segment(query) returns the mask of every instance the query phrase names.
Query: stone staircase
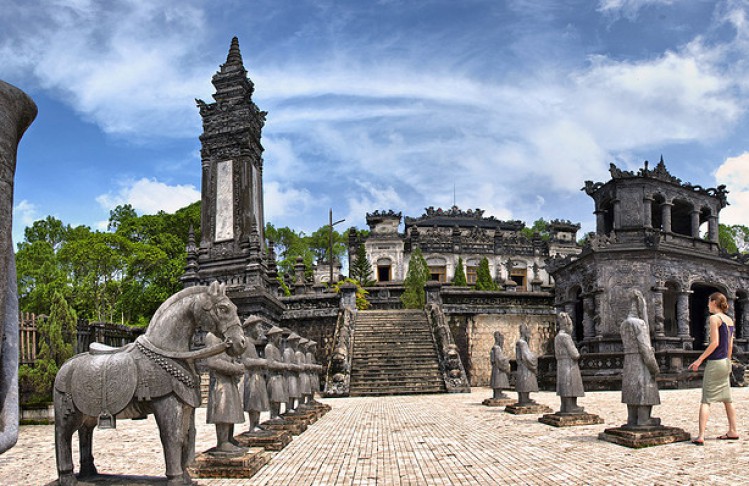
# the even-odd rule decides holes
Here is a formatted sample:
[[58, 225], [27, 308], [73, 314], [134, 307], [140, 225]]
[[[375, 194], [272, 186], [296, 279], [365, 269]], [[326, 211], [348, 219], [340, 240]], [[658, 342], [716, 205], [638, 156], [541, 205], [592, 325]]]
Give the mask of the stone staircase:
[[447, 392], [439, 365], [439, 357], [430, 326], [424, 312], [419, 310], [379, 310], [377, 311], [359, 311], [356, 322], [350, 376], [350, 396], [390, 395]]

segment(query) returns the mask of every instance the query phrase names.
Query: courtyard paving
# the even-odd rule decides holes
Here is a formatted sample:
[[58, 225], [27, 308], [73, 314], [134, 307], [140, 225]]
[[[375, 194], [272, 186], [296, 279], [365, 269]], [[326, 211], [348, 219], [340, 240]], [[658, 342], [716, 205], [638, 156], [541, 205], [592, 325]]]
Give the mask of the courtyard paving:
[[[626, 407], [620, 403], [620, 392], [592, 392], [579, 401], [588, 411], [600, 415], [606, 424], [557, 429], [537, 422], [537, 416], [515, 416], [480, 404], [492, 394], [488, 388], [476, 388], [469, 394], [350, 398], [323, 400], [334, 408], [282, 451], [275, 453], [269, 463], [253, 478], [245, 480], [199, 479], [200, 485], [393, 485], [610, 484], [749, 484], [749, 388], [733, 388], [734, 400], [738, 412], [741, 441], [715, 441], [727, 428], [723, 406], [714, 404], [704, 448], [687, 442], [636, 450], [597, 440], [597, 435], [607, 427], [622, 425], [626, 418]], [[95, 459], [100, 473], [157, 476], [164, 474], [164, 462], [155, 422], [152, 417], [144, 421], [119, 421], [117, 429], [94, 432]], [[53, 426], [23, 426], [17, 446], [0, 456], [0, 485], [45, 485], [55, 478]], [[667, 425], [681, 427], [695, 435], [700, 390], [664, 390], [655, 414]], [[198, 409], [198, 452], [213, 446], [215, 438], [212, 426], [205, 424], [205, 409]], [[560, 403], [552, 392], [540, 392], [535, 398], [556, 410]], [[77, 468], [77, 437], [74, 441]]]

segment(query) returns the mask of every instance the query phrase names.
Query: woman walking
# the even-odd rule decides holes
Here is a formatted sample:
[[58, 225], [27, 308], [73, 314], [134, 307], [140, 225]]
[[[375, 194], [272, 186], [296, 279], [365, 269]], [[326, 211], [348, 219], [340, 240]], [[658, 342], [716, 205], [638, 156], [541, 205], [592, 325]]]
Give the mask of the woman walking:
[[688, 366], [690, 370], [697, 371], [703, 361], [707, 360], [703, 379], [702, 398], [699, 413], [699, 436], [691, 442], [696, 445], [704, 445], [704, 435], [707, 422], [710, 412], [710, 404], [716, 402], [724, 402], [729, 428], [726, 434], [719, 436], [717, 440], [735, 440], [739, 438], [736, 423], [736, 413], [732, 402], [729, 377], [731, 370], [731, 355], [733, 346], [734, 324], [732, 319], [725, 314], [728, 309], [727, 298], [721, 293], [717, 292], [710, 295], [708, 303], [708, 309], [711, 315], [709, 319], [710, 335], [710, 343], [698, 359]]

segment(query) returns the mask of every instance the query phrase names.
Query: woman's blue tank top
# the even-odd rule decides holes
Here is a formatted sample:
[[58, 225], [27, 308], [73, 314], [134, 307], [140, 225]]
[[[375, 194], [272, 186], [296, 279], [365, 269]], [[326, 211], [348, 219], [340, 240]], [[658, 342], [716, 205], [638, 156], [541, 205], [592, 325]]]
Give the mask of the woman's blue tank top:
[[707, 360], [717, 360], [726, 359], [728, 356], [728, 347], [735, 328], [733, 326], [729, 327], [721, 319], [721, 324], [719, 328], [719, 345], [707, 358]]

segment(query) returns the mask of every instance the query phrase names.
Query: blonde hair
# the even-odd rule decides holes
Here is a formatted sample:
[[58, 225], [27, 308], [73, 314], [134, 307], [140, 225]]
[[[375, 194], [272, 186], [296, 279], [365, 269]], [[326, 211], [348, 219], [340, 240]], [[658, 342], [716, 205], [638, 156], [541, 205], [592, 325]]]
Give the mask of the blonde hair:
[[720, 292], [715, 292], [709, 296], [709, 300], [715, 303], [720, 310], [725, 313], [729, 308], [726, 296]]

